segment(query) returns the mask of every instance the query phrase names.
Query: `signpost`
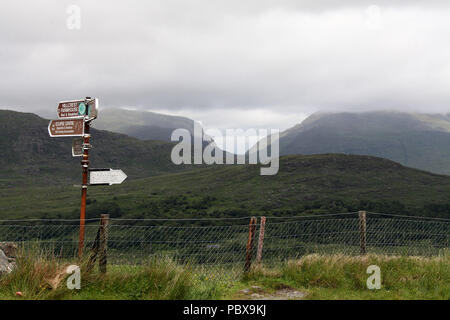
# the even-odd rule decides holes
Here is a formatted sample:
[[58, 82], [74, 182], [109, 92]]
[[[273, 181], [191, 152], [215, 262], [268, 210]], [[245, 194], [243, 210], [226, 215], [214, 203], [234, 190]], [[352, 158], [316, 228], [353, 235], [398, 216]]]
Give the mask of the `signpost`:
[[51, 120], [48, 127], [49, 135], [52, 137], [58, 137], [79, 136], [83, 136], [85, 132], [85, 126], [84, 119], [62, 119], [60, 120]]
[[57, 109], [58, 117], [59, 118], [65, 118], [84, 117], [86, 114], [87, 110], [86, 101], [84, 100], [73, 100], [69, 101], [64, 101], [60, 102]]
[[[89, 148], [83, 148], [83, 153], [81, 162], [82, 170], [82, 186], [81, 195], [80, 218], [80, 227], [79, 242], [78, 255], [80, 259], [82, 256], [84, 246], [85, 230], [86, 205], [87, 190], [88, 182], [89, 152]], [[83, 136], [84, 142], [83, 140], [83, 145], [90, 146], [90, 123], [85, 120], [85, 135]]]
[[[89, 150], [91, 149], [90, 140], [90, 122], [98, 117], [98, 99], [93, 99], [87, 96], [86, 99], [63, 101], [59, 103], [57, 108], [58, 120], [51, 120], [48, 127], [48, 132], [51, 137], [72, 137], [70, 136], [82, 137], [73, 140], [72, 147], [72, 156], [82, 156], [81, 164], [82, 168], [82, 176], [80, 218], [80, 229], [78, 254], [81, 259], [83, 253], [85, 232], [86, 206], [86, 200], [88, 183], [89, 161]], [[122, 183], [127, 177], [122, 170], [104, 169], [91, 169], [90, 185], [109, 185]]]
[[88, 103], [88, 114], [87, 114], [89, 119], [93, 119], [97, 118], [98, 112], [98, 100], [96, 97], [95, 99], [91, 99]]
[[108, 169], [90, 169], [89, 185], [104, 185], [121, 184], [127, 177], [127, 176], [122, 170]]
[[83, 154], [83, 148], [84, 138], [75, 138], [72, 143], [72, 156], [75, 157], [82, 156]]

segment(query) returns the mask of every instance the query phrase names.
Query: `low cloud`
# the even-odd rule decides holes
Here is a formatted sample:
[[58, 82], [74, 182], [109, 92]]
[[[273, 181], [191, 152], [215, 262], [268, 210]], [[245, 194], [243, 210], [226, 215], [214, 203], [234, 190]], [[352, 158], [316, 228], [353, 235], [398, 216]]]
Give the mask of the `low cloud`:
[[[47, 108], [55, 109], [58, 101], [87, 96], [99, 97], [102, 107], [126, 106], [192, 116], [218, 127], [271, 127], [283, 129], [302, 120], [305, 115], [318, 111], [389, 109], [422, 112], [450, 112], [450, 84], [450, 44], [447, 39], [450, 31], [450, 4], [446, 1], [272, 1], [152, 1], [148, 3], [141, 1], [37, 1], [31, 3], [19, 0], [2, 5], [0, 16], [0, 105], [30, 111]], [[68, 30], [66, 8], [76, 4], [81, 10], [81, 30]]]

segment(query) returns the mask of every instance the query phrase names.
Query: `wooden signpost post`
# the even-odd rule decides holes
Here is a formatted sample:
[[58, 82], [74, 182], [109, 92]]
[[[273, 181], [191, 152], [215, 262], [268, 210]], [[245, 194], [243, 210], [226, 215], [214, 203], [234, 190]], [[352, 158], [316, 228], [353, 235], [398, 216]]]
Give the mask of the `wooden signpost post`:
[[[85, 233], [86, 205], [86, 200], [88, 183], [89, 165], [89, 150], [91, 149], [90, 140], [90, 122], [98, 117], [98, 99], [93, 99], [87, 96], [85, 99], [65, 101], [60, 102], [57, 108], [58, 120], [51, 120], [48, 127], [50, 137], [82, 137], [73, 140], [72, 149], [72, 156], [82, 156], [81, 164], [82, 168], [82, 176], [80, 216], [80, 228], [78, 252], [78, 256], [81, 257], [83, 253]], [[92, 172], [103, 172], [101, 173], [94, 173], [91, 179], [94, 183], [91, 185], [105, 185], [120, 184], [125, 180], [126, 176], [121, 170], [105, 169], [93, 169]]]
[[80, 259], [83, 253], [85, 233], [86, 206], [86, 202], [88, 182], [89, 153], [90, 147], [90, 123], [85, 120], [85, 135], [83, 136], [84, 140], [83, 145], [83, 153], [81, 162], [82, 170], [82, 177], [80, 214], [80, 227], [79, 240], [78, 255]]

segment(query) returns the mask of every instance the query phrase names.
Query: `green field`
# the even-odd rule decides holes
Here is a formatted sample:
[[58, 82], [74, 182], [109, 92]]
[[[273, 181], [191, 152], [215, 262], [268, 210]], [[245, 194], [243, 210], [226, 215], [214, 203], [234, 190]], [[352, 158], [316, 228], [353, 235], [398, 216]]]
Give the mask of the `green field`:
[[[308, 156], [288, 156], [280, 158], [280, 172], [274, 176], [260, 176], [258, 165], [223, 165], [176, 173], [165, 174], [141, 179], [130, 179], [119, 185], [105, 187], [97, 186], [88, 188], [88, 199], [87, 218], [97, 218], [103, 213], [108, 213], [114, 218], [174, 218], [235, 217], [257, 215], [291, 216], [301, 214], [316, 214], [346, 212], [365, 210], [377, 212], [448, 218], [450, 214], [450, 177], [430, 173], [405, 167], [388, 160], [372, 157], [329, 154]], [[79, 218], [80, 189], [68, 184], [46, 184], [37, 186], [5, 186], [0, 188], [0, 219], [31, 218]]]
[[[370, 255], [362, 257], [353, 257], [342, 255], [309, 255], [297, 260], [288, 261], [276, 267], [268, 268], [262, 266], [254, 268], [251, 272], [238, 278], [220, 279], [210, 278], [211, 273], [227, 272], [227, 269], [217, 266], [207, 270], [177, 265], [165, 259], [149, 261], [145, 266], [116, 266], [109, 268], [106, 275], [99, 274], [95, 269], [88, 274], [81, 264], [81, 290], [68, 290], [65, 284], [67, 276], [64, 272], [64, 267], [77, 261], [62, 261], [41, 254], [29, 255], [17, 258], [20, 268], [7, 275], [0, 277], [0, 299], [253, 299], [257, 298], [280, 299], [289, 299], [285, 292], [294, 292], [301, 293], [303, 299], [450, 299], [450, 262], [449, 255], [431, 258], [413, 257], [390, 257], [379, 255]], [[369, 276], [366, 271], [369, 265], [378, 265], [381, 271], [381, 290], [367, 290], [366, 281]], [[19, 290], [23, 296], [15, 295]]]

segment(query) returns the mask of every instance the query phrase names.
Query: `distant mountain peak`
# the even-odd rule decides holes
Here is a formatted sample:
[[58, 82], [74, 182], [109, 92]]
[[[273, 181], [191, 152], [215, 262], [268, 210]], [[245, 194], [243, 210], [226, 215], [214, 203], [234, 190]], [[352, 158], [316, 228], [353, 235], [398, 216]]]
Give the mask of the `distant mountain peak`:
[[[50, 182], [71, 180], [78, 181], [80, 176], [80, 159], [72, 157], [71, 148], [73, 139], [69, 137], [50, 138], [47, 128], [49, 121], [34, 114], [8, 110], [0, 110], [0, 148], [7, 151], [0, 159], [0, 177], [15, 177], [10, 180], [19, 183], [41, 178], [42, 184]], [[167, 172], [184, 170], [186, 166], [176, 166], [170, 160], [170, 156], [174, 143], [155, 141], [142, 141], [123, 134], [95, 129], [91, 130], [93, 150], [90, 154], [90, 159], [92, 167], [103, 167], [122, 168], [130, 178], [140, 178]]]
[[[442, 174], [450, 175], [450, 116], [443, 114], [426, 114], [384, 110], [382, 111], [350, 112], [316, 112], [302, 122], [288, 129], [280, 134], [280, 155], [299, 154], [315, 154], [336, 153], [377, 156], [389, 159], [407, 166]], [[254, 152], [257, 150], [254, 146], [250, 152]]]
[[153, 140], [170, 141], [171, 134], [175, 129], [182, 128], [187, 130], [193, 134], [194, 120], [185, 117], [162, 114], [156, 112], [141, 110], [133, 110], [118, 108], [104, 108], [99, 112], [99, 116], [92, 127], [96, 128], [121, 133], [143, 140]]

